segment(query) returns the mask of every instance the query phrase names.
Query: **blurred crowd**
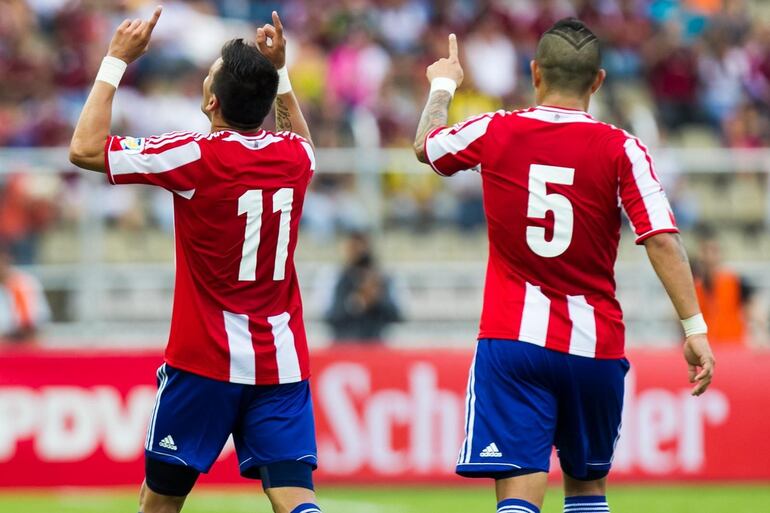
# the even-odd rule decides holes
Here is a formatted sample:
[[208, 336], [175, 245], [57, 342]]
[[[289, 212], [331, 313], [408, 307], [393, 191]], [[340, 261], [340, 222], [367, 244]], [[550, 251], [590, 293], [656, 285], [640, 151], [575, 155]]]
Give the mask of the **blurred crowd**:
[[[680, 145], [688, 133], [700, 134], [700, 143], [746, 148], [770, 146], [770, 18], [753, 15], [751, 0], [332, 0], [321, 2], [306, 0], [168, 0], [150, 52], [131, 67], [119, 90], [114, 115], [115, 131], [139, 137], [179, 129], [207, 131], [207, 121], [199, 112], [202, 79], [223, 42], [232, 37], [253, 37], [253, 25], [269, 20], [272, 9], [279, 9], [287, 27], [292, 81], [306, 112], [318, 147], [405, 147], [410, 144], [427, 91], [424, 66], [446, 53], [446, 34], [458, 33], [467, 80], [452, 103], [452, 121], [480, 112], [531, 104], [528, 68], [539, 35], [558, 19], [574, 14], [588, 23], [604, 42], [604, 63], [610, 78], [592, 109], [603, 119], [632, 130], [651, 146]], [[126, 16], [146, 15], [156, 3], [143, 0], [0, 0], [0, 147], [65, 146], [114, 28]], [[377, 178], [386, 224], [420, 231], [441, 225], [469, 232], [484, 226], [478, 177], [463, 177], [446, 184], [434, 177], [402, 173], [397, 168]], [[53, 222], [83, 214], [79, 175], [63, 162], [59, 181], [29, 177], [24, 166], [0, 171], [0, 238], [9, 243], [18, 262], [35, 261], [35, 240]], [[317, 178], [308, 199], [305, 219], [308, 232], [321, 239], [371, 225], [371, 205], [360, 198], [359, 168]], [[131, 227], [149, 224], [169, 231], [172, 223], [169, 199], [150, 193], [108, 191], [97, 213], [110, 223]], [[673, 184], [671, 195], [681, 223], [689, 227], [699, 221], [692, 201]]]

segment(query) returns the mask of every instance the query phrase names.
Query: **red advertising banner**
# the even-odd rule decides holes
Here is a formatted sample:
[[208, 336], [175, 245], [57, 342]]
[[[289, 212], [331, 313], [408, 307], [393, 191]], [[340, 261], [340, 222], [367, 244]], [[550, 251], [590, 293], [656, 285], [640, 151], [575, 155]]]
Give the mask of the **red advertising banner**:
[[[143, 475], [142, 455], [146, 424], [155, 398], [154, 372], [161, 361], [156, 353], [90, 352], [0, 352], [0, 487], [72, 485], [96, 486], [140, 483]], [[467, 351], [404, 351], [345, 347], [315, 352], [313, 386], [317, 420], [320, 468], [316, 475], [319, 482], [376, 483], [461, 482], [452, 471], [462, 439], [466, 380], [472, 354]], [[678, 480], [770, 480], [770, 419], [770, 352], [718, 352], [717, 380], [708, 393], [698, 399], [691, 396], [684, 363], [678, 350], [632, 351], [621, 440], [617, 449], [612, 476], [613, 481]], [[228, 446], [211, 474], [201, 481], [219, 483], [240, 482], [232, 446]], [[551, 469], [559, 470], [555, 458]]]

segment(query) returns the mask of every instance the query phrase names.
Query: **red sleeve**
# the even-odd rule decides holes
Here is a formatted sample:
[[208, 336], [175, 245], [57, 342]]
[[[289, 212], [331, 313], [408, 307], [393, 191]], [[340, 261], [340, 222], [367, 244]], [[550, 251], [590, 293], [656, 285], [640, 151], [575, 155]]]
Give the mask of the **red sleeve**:
[[191, 196], [195, 189], [201, 165], [202, 148], [200, 141], [206, 137], [200, 134], [185, 132], [179, 132], [146, 138], [139, 138], [116, 136], [109, 137], [106, 143], [105, 155], [108, 178], [112, 184], [142, 184], [158, 186], [176, 192], [185, 197]]
[[462, 170], [480, 170], [482, 151], [484, 140], [491, 122], [497, 113], [488, 113], [470, 118], [451, 127], [438, 127], [427, 134], [425, 142], [425, 151], [427, 159], [434, 171], [443, 176], [450, 176]]
[[619, 192], [620, 200], [637, 236], [636, 243], [640, 244], [649, 237], [661, 233], [678, 233], [675, 219], [665, 193], [657, 177], [652, 160], [645, 146], [637, 139], [626, 134], [614, 144], [617, 155], [619, 182]]

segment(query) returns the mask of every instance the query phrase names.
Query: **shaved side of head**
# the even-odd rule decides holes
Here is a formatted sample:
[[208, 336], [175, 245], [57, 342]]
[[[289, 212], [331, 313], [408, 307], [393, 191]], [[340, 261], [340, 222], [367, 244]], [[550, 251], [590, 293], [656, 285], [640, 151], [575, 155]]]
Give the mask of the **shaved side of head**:
[[591, 30], [587, 28], [583, 22], [574, 18], [566, 18], [559, 21], [541, 37], [536, 51], [535, 60], [541, 70], [545, 87], [550, 91], [556, 91], [573, 94], [582, 95], [589, 91], [599, 72], [601, 64], [601, 57], [599, 40]]

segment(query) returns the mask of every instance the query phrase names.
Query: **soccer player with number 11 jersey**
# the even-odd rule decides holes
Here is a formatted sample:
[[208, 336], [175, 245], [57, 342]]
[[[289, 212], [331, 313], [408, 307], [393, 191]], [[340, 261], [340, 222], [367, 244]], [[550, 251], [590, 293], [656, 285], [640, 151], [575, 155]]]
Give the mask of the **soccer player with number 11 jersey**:
[[706, 336], [707, 328], [700, 313], [687, 256], [682, 247], [675, 221], [646, 147], [637, 138], [586, 113], [589, 102], [606, 77], [600, 66], [599, 40], [579, 19], [564, 19], [541, 36], [531, 68], [537, 106], [519, 111], [482, 114], [447, 128], [447, 111], [455, 90], [463, 78], [455, 35], [449, 36], [449, 56], [427, 67], [431, 90], [414, 142], [416, 156], [444, 177], [466, 169], [481, 172], [489, 238], [489, 258], [480, 331], [468, 382], [466, 432], [456, 469], [461, 476], [495, 478], [499, 513], [538, 513], [542, 507], [552, 446], [556, 447], [564, 476], [564, 513], [609, 513], [605, 480], [610, 469], [621, 420], [624, 377], [630, 366], [624, 356], [624, 324], [615, 293], [614, 269], [621, 227], [621, 207], [630, 219], [638, 245], [642, 243], [682, 322], [686, 337], [684, 351], [695, 396], [704, 392], [712, 380], [714, 361]]
[[[174, 200], [176, 251], [176, 280], [171, 330], [164, 363], [158, 371], [158, 391], [145, 442], [146, 475], [140, 498], [141, 513], [179, 512], [200, 473], [208, 471], [232, 433], [242, 476], [261, 480], [276, 513], [320, 513], [313, 490], [312, 472], [317, 462], [313, 415], [308, 379], [308, 355], [299, 288], [293, 259], [304, 195], [316, 165], [310, 135], [285, 70], [285, 42], [281, 21], [274, 11], [272, 23], [257, 29], [256, 44], [237, 39], [226, 43], [203, 83], [203, 113], [212, 121], [210, 134], [180, 132], [139, 139], [109, 134], [113, 98], [125, 67], [144, 53], [162, 10], [158, 7], [150, 20], [126, 20], [118, 27], [75, 130], [70, 149], [72, 162], [81, 167], [106, 173], [112, 184], [145, 184], [168, 189]], [[264, 131], [260, 125], [275, 103], [277, 132]]]

